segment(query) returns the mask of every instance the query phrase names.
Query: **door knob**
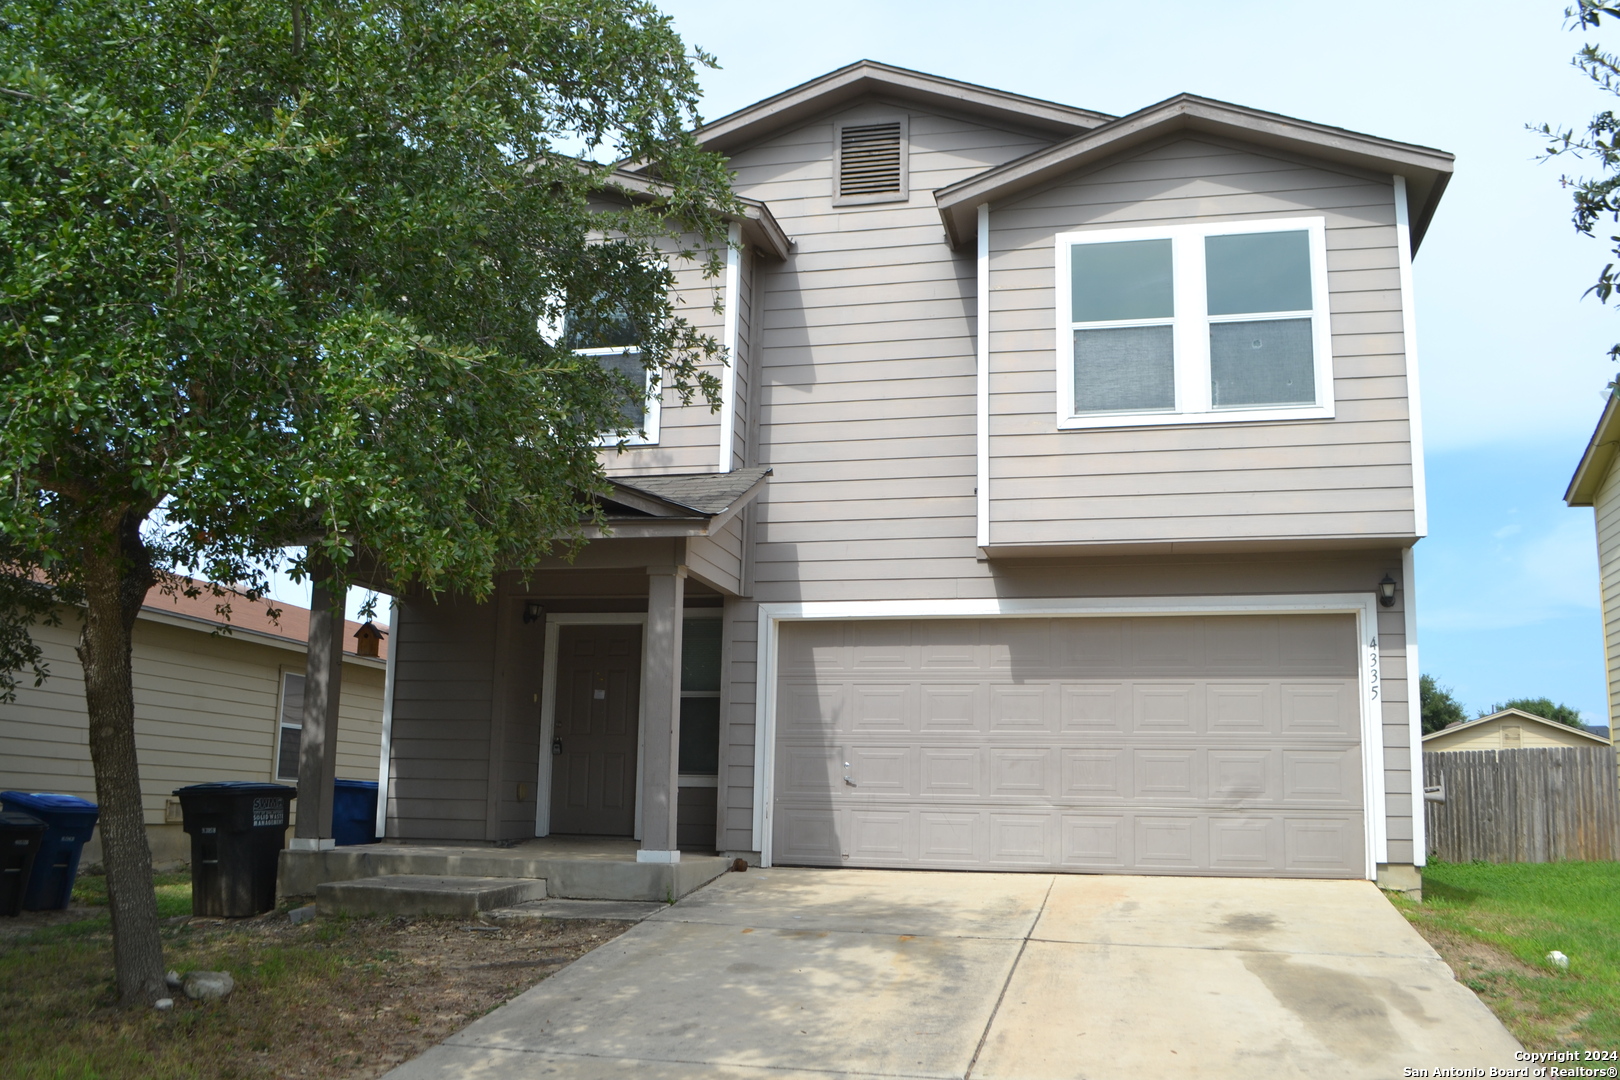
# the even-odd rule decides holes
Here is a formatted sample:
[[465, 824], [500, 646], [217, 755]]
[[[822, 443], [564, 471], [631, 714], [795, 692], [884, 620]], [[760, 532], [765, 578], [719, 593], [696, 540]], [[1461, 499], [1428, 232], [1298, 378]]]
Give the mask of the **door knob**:
[[555, 738], [552, 744], [552, 752], [554, 756], [560, 756], [563, 752], [563, 741], [559, 738]]

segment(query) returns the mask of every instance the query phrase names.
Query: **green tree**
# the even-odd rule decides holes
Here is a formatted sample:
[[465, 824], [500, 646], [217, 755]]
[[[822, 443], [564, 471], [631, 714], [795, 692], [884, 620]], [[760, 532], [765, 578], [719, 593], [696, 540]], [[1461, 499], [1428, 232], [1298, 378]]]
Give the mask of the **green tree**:
[[[393, 586], [487, 594], [494, 574], [575, 542], [601, 482], [600, 433], [621, 428], [624, 397], [641, 391], [546, 334], [563, 316], [631, 325], [651, 371], [686, 397], [716, 398], [717, 381], [699, 368], [722, 349], [674, 314], [667, 254], [688, 236], [716, 270], [732, 199], [723, 161], [697, 147], [695, 55], [651, 5], [637, 0], [0, 0], [0, 448], [0, 661], [8, 672], [40, 662], [25, 629], [51, 600], [76, 604], [120, 994], [127, 1003], [160, 997], [163, 970], [134, 746], [130, 657], [132, 624], [151, 587], [179, 588], [179, 570], [230, 583], [256, 598], [284, 546], [305, 546], [294, 573], [319, 573], [339, 597], [358, 572], [385, 574]], [[597, 159], [647, 161], [662, 183], [655, 198], [599, 200], [612, 172]]]
[[1541, 718], [1579, 728], [1584, 727], [1579, 710], [1557, 703], [1546, 697], [1538, 698], [1518, 698], [1493, 705], [1488, 711], [1479, 715], [1488, 715], [1508, 709], [1516, 709]]
[[[1597, 167], [1597, 176], [1562, 176], [1559, 182], [1572, 191], [1573, 207], [1572, 221], [1579, 232], [1592, 237], [1600, 221], [1620, 221], [1620, 117], [1610, 108], [1596, 113], [1580, 131], [1574, 128], [1555, 129], [1551, 124], [1534, 125], [1531, 130], [1546, 139], [1546, 159], [1563, 156], [1588, 161]], [[1576, 54], [1571, 62], [1605, 95], [1620, 96], [1620, 57], [1589, 41]], [[1620, 4], [1609, 0], [1578, 0], [1576, 6], [1564, 9], [1565, 19], [1576, 30], [1597, 30], [1604, 20], [1620, 20]], [[1620, 284], [1620, 270], [1613, 260], [1604, 266], [1587, 293], [1606, 303], [1615, 298]], [[1612, 254], [1620, 258], [1620, 234], [1608, 236]], [[1610, 357], [1620, 361], [1620, 343], [1610, 347]]]
[[1433, 676], [1425, 674], [1420, 676], [1420, 705], [1422, 733], [1426, 735], [1443, 729], [1451, 724], [1464, 722], [1468, 718], [1465, 709], [1457, 700], [1450, 689], [1439, 685]]

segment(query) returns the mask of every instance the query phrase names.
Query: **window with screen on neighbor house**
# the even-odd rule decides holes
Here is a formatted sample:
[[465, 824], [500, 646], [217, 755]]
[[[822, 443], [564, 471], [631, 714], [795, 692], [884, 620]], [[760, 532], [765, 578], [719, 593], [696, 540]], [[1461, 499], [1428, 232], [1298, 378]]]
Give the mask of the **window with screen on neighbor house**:
[[299, 773], [301, 736], [306, 676], [302, 674], [283, 671], [277, 744], [276, 779], [297, 781]]
[[1060, 320], [1059, 426], [1074, 427], [1331, 416], [1332, 398], [1323, 221], [1317, 218], [1072, 232], [1058, 237], [1060, 299], [1068, 317]]

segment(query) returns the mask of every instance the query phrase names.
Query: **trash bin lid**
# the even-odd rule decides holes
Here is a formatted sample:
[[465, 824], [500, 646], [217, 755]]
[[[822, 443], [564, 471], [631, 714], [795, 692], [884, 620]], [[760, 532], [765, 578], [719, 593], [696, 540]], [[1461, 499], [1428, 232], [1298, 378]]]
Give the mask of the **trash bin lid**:
[[256, 781], [219, 781], [197, 784], [175, 789], [172, 793], [177, 796], [184, 794], [237, 794], [241, 795], [262, 794], [286, 794], [290, 797], [296, 797], [296, 788], [292, 786]]
[[71, 795], [48, 793], [35, 793], [31, 794], [13, 791], [0, 792], [0, 800], [26, 807], [50, 810], [98, 810], [97, 804], [85, 799]]
[[335, 787], [361, 791], [374, 792], [378, 790], [378, 781], [351, 780], [339, 778], [334, 780]]
[[17, 829], [45, 830], [47, 826], [45, 822], [32, 815], [18, 811], [0, 811], [0, 828]]

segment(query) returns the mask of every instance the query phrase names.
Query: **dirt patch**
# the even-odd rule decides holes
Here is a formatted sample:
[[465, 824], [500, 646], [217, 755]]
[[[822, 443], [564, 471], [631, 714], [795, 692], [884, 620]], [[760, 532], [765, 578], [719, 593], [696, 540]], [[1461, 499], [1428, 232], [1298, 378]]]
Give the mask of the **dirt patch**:
[[[271, 1074], [368, 1080], [413, 1057], [622, 932], [633, 924], [587, 920], [566, 921], [536, 920], [530, 924], [489, 926], [457, 920], [347, 920], [340, 939], [326, 947], [340, 950], [348, 961], [325, 1002], [308, 1001], [287, 1018], [305, 1036], [261, 1051]], [[278, 920], [264, 932], [291, 941], [320, 934], [316, 923], [296, 928]]]
[[1522, 976], [1539, 977], [1545, 974], [1504, 950], [1489, 943], [1457, 933], [1440, 926], [1429, 924], [1415, 927], [1424, 938], [1439, 953], [1460, 981], [1480, 973], [1509, 973]]
[[318, 919], [298, 927], [277, 913], [249, 920], [173, 919], [163, 928], [166, 964], [180, 970], [231, 970], [238, 988], [225, 1003], [201, 1005], [179, 996], [172, 1011], [118, 1009], [112, 1000], [110, 946], [104, 923], [45, 927], [32, 937], [0, 940], [0, 1007], [8, 1010], [6, 1075], [26, 1078], [89, 1075], [104, 1077], [308, 1078], [370, 1080], [414, 1056], [634, 925], [616, 921], [513, 920], [496, 926], [453, 919]]
[[1581, 1045], [1577, 1030], [1588, 1015], [1585, 1011], [1550, 1010], [1542, 986], [1551, 976], [1497, 946], [1422, 919], [1409, 919], [1414, 927], [1439, 954], [1458, 980], [1469, 988], [1528, 1048], [1543, 1049]]

